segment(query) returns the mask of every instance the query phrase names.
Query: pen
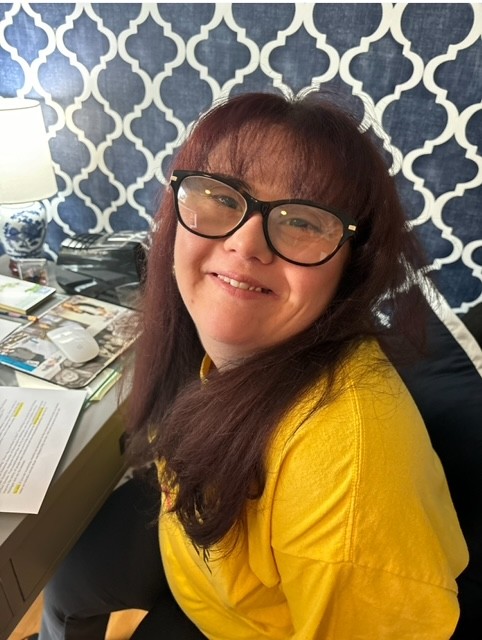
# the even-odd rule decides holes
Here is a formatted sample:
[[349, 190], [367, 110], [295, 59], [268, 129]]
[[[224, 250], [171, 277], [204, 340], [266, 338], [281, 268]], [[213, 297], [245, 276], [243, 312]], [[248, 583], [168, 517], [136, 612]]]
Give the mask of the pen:
[[38, 319], [37, 316], [24, 314], [15, 312], [5, 311], [0, 310], [0, 317], [4, 317], [14, 319], [22, 319], [27, 320], [31, 322], [35, 322]]

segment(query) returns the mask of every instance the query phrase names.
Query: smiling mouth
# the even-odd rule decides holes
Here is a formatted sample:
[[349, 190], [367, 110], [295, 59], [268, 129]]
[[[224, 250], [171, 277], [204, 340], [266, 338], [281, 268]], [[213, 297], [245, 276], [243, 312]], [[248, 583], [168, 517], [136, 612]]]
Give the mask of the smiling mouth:
[[217, 278], [235, 288], [243, 290], [250, 291], [267, 294], [272, 292], [268, 289], [264, 289], [264, 288], [251, 285], [245, 282], [241, 282], [231, 278], [219, 274], [215, 274]]

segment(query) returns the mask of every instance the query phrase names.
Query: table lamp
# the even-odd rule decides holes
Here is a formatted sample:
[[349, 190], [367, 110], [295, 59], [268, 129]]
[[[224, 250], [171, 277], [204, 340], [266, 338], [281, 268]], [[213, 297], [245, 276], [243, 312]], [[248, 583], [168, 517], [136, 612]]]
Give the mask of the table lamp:
[[47, 218], [45, 206], [40, 200], [47, 198], [58, 192], [40, 103], [36, 100], [16, 98], [0, 98], [0, 239], [6, 254], [13, 260], [21, 258], [33, 258], [41, 256], [47, 225]]

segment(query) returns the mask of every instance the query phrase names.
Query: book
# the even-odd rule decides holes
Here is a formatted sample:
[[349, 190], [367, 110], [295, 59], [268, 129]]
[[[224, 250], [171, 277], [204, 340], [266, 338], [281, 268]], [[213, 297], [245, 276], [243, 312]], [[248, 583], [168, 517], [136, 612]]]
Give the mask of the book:
[[[137, 326], [140, 313], [122, 306], [80, 295], [62, 296], [58, 302], [38, 315], [36, 320], [20, 327], [0, 342], [0, 364], [10, 367], [49, 382], [72, 389], [83, 389], [92, 384], [95, 378], [102, 372], [111, 367], [111, 364], [133, 344], [137, 336], [133, 328]], [[100, 350], [99, 355], [87, 362], [77, 364], [69, 360], [48, 337], [49, 330], [60, 327], [67, 327], [76, 322], [87, 330], [98, 342]]]
[[54, 287], [35, 283], [0, 274], [0, 310], [13, 313], [24, 314], [29, 314], [34, 308], [38, 306], [54, 294], [56, 290]]

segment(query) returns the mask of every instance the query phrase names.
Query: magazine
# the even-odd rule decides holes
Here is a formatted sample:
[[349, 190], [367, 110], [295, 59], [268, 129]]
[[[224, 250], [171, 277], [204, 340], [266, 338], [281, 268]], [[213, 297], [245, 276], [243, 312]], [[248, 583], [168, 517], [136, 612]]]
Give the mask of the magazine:
[[[139, 319], [139, 312], [121, 306], [80, 295], [65, 297], [38, 317], [36, 321], [20, 328], [0, 342], [0, 363], [50, 382], [73, 389], [83, 388], [90, 384], [94, 378], [130, 347], [135, 340], [136, 336], [133, 330]], [[61, 326], [68, 326], [76, 322], [86, 329], [95, 337], [100, 349], [99, 355], [90, 361], [82, 363], [73, 363], [60, 351], [47, 336], [48, 331]]]
[[21, 314], [27, 314], [55, 293], [56, 288], [45, 285], [39, 284], [0, 274], [0, 309]]
[[[87, 385], [80, 389], [86, 393], [86, 399], [84, 407], [88, 406], [92, 403], [102, 400], [109, 390], [120, 380], [123, 370], [122, 356], [112, 365], [104, 369]], [[28, 389], [50, 389], [63, 390], [67, 391], [68, 387], [59, 385], [49, 381], [0, 364], [0, 387], [18, 387]]]

